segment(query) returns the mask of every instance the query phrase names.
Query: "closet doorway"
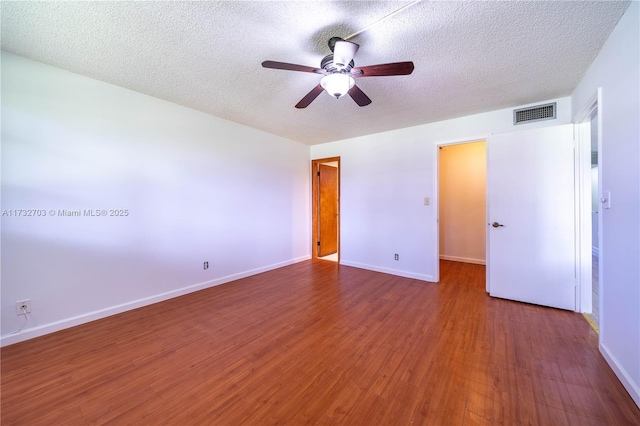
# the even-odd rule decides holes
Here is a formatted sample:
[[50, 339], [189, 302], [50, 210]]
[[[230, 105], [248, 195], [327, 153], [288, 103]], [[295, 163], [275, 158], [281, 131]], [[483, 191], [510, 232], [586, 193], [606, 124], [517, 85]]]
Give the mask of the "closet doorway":
[[438, 194], [439, 259], [444, 260], [480, 264], [486, 265], [486, 140], [477, 140], [447, 145], [440, 145], [438, 149]]

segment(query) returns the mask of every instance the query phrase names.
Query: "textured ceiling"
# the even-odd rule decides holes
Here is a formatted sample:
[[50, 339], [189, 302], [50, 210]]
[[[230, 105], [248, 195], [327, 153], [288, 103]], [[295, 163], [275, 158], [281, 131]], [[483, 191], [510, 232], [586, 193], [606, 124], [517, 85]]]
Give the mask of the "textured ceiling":
[[340, 1], [336, 2], [268, 1], [150, 2], [1, 2], [2, 48], [13, 53], [308, 144], [332, 141], [570, 95], [630, 2], [461, 1], [449, 2], [423, 0], [350, 39], [361, 45], [355, 59], [356, 66], [412, 60], [416, 70], [409, 76], [358, 78], [357, 84], [374, 102], [367, 107], [358, 107], [348, 96], [337, 100], [323, 92], [308, 108], [299, 110], [293, 106], [320, 81], [320, 75], [261, 68], [261, 61], [272, 60], [319, 67], [320, 61], [328, 53], [327, 40], [333, 36], [346, 37], [411, 2]]

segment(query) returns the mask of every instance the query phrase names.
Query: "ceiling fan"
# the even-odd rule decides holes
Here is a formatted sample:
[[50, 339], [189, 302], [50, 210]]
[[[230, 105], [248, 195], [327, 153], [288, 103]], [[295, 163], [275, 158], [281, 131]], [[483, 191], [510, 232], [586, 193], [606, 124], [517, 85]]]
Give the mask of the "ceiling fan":
[[368, 105], [373, 101], [355, 84], [355, 79], [365, 77], [408, 75], [414, 71], [414, 64], [410, 61], [373, 65], [356, 68], [353, 59], [360, 45], [342, 39], [338, 37], [332, 37], [328, 43], [330, 48], [333, 53], [324, 57], [321, 62], [320, 69], [307, 66], [273, 61], [262, 61], [262, 66], [267, 68], [314, 73], [323, 75], [319, 84], [315, 87], [294, 106], [298, 108], [306, 108], [324, 89], [330, 95], [337, 99], [347, 94], [361, 107]]

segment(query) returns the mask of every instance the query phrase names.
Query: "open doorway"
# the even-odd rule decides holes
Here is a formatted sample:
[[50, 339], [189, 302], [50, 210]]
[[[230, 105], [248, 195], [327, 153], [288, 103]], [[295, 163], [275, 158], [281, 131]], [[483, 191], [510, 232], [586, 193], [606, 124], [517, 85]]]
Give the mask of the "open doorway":
[[312, 160], [312, 257], [335, 262], [339, 262], [340, 254], [340, 196], [340, 156], [322, 159]]
[[577, 143], [577, 198], [579, 202], [578, 224], [579, 222], [578, 236], [579, 275], [580, 291], [578, 303], [579, 309], [591, 324], [595, 331], [599, 333], [602, 320], [601, 315], [601, 307], [602, 287], [601, 282], [602, 232], [602, 209], [607, 207], [602, 188], [600, 155], [602, 150], [600, 124], [600, 111], [599, 107], [601, 95], [600, 88], [576, 117], [575, 122], [575, 131]]
[[438, 146], [438, 209], [439, 259], [461, 262], [480, 264], [486, 264], [486, 140], [476, 140]]

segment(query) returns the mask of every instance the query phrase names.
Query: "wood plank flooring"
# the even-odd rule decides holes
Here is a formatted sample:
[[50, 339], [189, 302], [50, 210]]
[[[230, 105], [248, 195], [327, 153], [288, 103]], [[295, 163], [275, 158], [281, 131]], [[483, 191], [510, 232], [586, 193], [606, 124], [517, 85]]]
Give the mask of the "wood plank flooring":
[[484, 266], [442, 261], [441, 283], [433, 284], [315, 260], [286, 267], [3, 348], [1, 352], [1, 424], [6, 425], [69, 425], [92, 424], [182, 425], [301, 424], [384, 425], [416, 424], [443, 425], [524, 424], [541, 425], [640, 425], [640, 412], [597, 350], [597, 336], [580, 314], [491, 298], [484, 292]]

